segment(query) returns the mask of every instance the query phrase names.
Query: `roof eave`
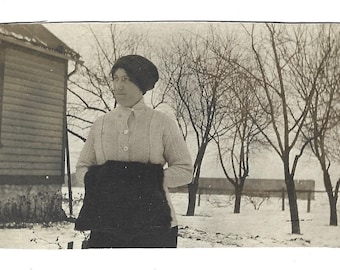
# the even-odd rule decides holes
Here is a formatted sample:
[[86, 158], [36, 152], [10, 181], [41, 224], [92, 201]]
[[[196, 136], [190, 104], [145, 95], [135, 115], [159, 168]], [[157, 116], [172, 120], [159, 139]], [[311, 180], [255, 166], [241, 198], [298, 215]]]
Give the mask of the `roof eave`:
[[73, 56], [66, 54], [60, 53], [48, 48], [48, 47], [37, 46], [32, 44], [28, 42], [24, 42], [20, 40], [14, 39], [10, 37], [5, 36], [0, 34], [0, 42], [3, 41], [7, 43], [8, 43], [19, 46], [34, 50], [38, 52], [44, 53], [52, 56], [67, 60], [70, 60], [76, 62], [82, 62], [79, 55]]

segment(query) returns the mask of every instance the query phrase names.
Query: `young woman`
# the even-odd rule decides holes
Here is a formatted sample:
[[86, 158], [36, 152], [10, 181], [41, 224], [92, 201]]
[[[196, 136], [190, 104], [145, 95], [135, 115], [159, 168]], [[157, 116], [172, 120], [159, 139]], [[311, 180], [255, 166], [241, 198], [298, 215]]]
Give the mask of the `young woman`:
[[145, 105], [143, 96], [147, 91], [152, 89], [159, 78], [156, 66], [150, 60], [138, 55], [129, 55], [119, 58], [113, 66], [111, 72], [113, 80], [114, 95], [119, 106], [112, 111], [98, 118], [93, 124], [79, 158], [76, 168], [76, 178], [85, 180], [85, 194], [84, 203], [76, 223], [76, 230], [91, 230], [90, 238], [88, 244], [88, 248], [158, 247], [177, 247], [177, 237], [178, 229], [174, 210], [171, 204], [168, 188], [184, 185], [190, 183], [192, 178], [192, 161], [185, 142], [175, 122], [163, 113], [152, 109]]

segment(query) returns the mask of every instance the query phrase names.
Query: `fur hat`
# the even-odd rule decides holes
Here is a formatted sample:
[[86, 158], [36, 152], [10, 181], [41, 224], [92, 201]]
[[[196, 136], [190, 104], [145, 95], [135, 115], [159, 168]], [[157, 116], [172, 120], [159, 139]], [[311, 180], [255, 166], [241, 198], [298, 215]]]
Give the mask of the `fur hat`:
[[134, 83], [139, 87], [143, 94], [147, 91], [153, 89], [155, 84], [159, 80], [159, 76], [157, 68], [151, 61], [139, 55], [128, 55], [120, 58], [116, 61], [111, 70], [111, 75], [113, 76], [115, 72], [119, 67], [125, 70], [127, 74]]

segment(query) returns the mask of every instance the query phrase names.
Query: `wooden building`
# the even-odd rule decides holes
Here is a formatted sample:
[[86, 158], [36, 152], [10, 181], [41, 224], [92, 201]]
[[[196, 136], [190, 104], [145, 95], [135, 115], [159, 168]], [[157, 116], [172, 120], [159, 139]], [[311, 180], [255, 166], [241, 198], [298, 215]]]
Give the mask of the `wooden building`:
[[49, 31], [42, 24], [0, 24], [0, 222], [44, 222], [61, 220], [65, 215], [61, 206], [61, 187], [64, 182], [65, 168], [66, 113], [66, 98], [69, 61], [77, 63], [80, 56]]

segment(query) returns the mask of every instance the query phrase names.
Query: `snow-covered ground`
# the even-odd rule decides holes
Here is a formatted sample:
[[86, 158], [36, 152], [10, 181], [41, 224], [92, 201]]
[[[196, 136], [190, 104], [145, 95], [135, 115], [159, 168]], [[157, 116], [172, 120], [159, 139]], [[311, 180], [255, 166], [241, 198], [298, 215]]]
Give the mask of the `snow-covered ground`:
[[[340, 226], [329, 226], [329, 208], [325, 194], [317, 194], [311, 205], [311, 211], [307, 214], [307, 201], [299, 201], [299, 208], [301, 235], [292, 234], [288, 204], [285, 211], [281, 211], [282, 203], [280, 198], [270, 198], [261, 203], [261, 198], [253, 198], [243, 197], [241, 210], [241, 214], [233, 214], [233, 200], [230, 196], [214, 195], [202, 195], [200, 205], [196, 207], [195, 217], [186, 217], [187, 199], [187, 194], [172, 194], [172, 201], [177, 212], [179, 228], [178, 248], [195, 248], [195, 255], [202, 253], [197, 248], [204, 250], [214, 248], [219, 251], [224, 250], [216, 248], [233, 248], [244, 247], [245, 249], [255, 247], [267, 248], [278, 247], [282, 248], [291, 247], [313, 247], [324, 248], [328, 247], [327, 251], [339, 251], [340, 243]], [[22, 250], [46, 250], [67, 249], [68, 242], [73, 242], [73, 249], [81, 250], [81, 243], [86, 237], [88, 233], [83, 233], [73, 230], [74, 224], [69, 221], [55, 224], [27, 224], [15, 229], [5, 228], [0, 229], [0, 248], [7, 251], [15, 249], [16, 253]], [[82, 201], [77, 199], [82, 196], [82, 189], [74, 189], [73, 195], [76, 200], [73, 213], [78, 214]], [[68, 210], [68, 204], [65, 200], [64, 206], [66, 213]], [[251, 249], [253, 254], [263, 249]], [[228, 254], [234, 254], [227, 251], [224, 256], [228, 259]], [[264, 249], [268, 255], [271, 249]], [[315, 249], [308, 249], [310, 253]], [[260, 208], [255, 211], [255, 207]], [[214, 255], [219, 254], [214, 251]]]

